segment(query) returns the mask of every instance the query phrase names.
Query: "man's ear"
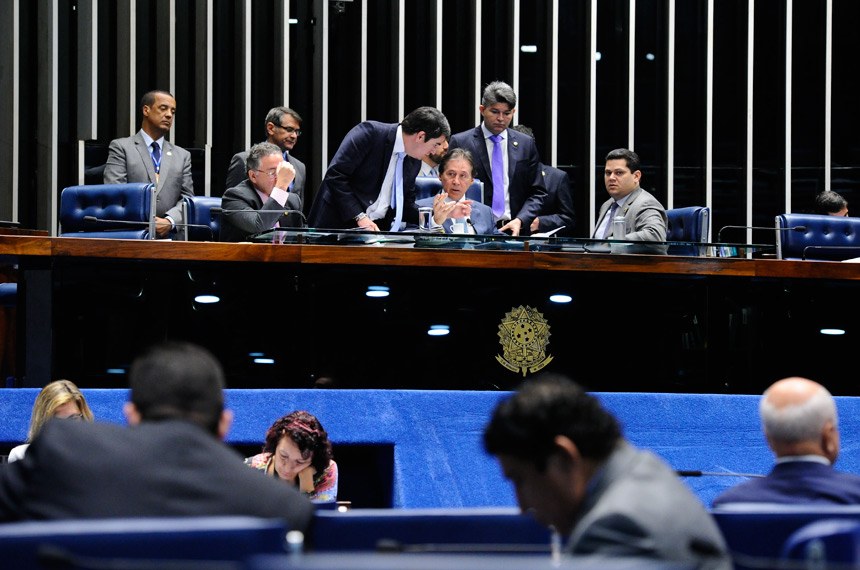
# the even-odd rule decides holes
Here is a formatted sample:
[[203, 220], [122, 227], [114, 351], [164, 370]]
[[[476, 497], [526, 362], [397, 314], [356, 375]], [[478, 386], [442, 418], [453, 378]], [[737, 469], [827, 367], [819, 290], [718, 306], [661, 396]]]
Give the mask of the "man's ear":
[[557, 460], [561, 468], [568, 470], [579, 464], [582, 458], [577, 446], [572, 440], [565, 436], [561, 435], [557, 435], [554, 440], [556, 451], [553, 455]]
[[426, 132], [424, 131], [420, 131], [415, 135], [416, 139], [415, 137], [416, 142], [421, 142], [425, 140], [426, 138]]
[[822, 431], [822, 438], [821, 445], [826, 458], [833, 464], [836, 460], [838, 456], [840, 448], [839, 434], [836, 427], [832, 421], [827, 421]]
[[128, 424], [133, 426], [138, 425], [141, 421], [141, 415], [135, 405], [131, 402], [127, 402], [124, 404], [123, 411], [124, 415]]
[[228, 434], [233, 422], [233, 412], [228, 409], [223, 410], [219, 419], [218, 428], [218, 435], [222, 440], [226, 440]]

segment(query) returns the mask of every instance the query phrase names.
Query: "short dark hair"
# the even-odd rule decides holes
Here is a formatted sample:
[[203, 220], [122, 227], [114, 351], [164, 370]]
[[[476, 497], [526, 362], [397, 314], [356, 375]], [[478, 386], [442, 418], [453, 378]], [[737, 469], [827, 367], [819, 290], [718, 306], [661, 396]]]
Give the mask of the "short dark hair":
[[583, 457], [597, 461], [603, 461], [609, 456], [621, 437], [621, 430], [615, 418], [579, 386], [566, 377], [554, 374], [544, 374], [534, 379], [527, 381], [515, 394], [498, 404], [484, 434], [484, 446], [491, 455], [506, 455], [530, 462], [541, 472], [545, 470], [548, 458], [556, 451], [555, 437], [561, 435], [571, 439]]
[[439, 165], [438, 170], [441, 174], [444, 172], [450, 160], [459, 159], [467, 161], [470, 164], [472, 177], [474, 178], [474, 161], [471, 152], [461, 147], [457, 147], [448, 151], [443, 157]]
[[437, 138], [444, 135], [446, 138], [450, 138], [451, 132], [448, 121], [444, 114], [439, 110], [433, 107], [425, 106], [416, 109], [407, 115], [400, 123], [405, 134], [415, 134], [421, 131], [425, 131], [425, 137], [427, 140]]
[[288, 107], [282, 106], [271, 108], [265, 117], [265, 124], [272, 123], [281, 127], [281, 119], [286, 115], [292, 116], [301, 127], [302, 122], [302, 118], [296, 111]]
[[281, 149], [275, 144], [267, 142], [261, 142], [263, 143], [258, 143], [251, 147], [245, 162], [246, 166], [246, 171], [259, 169], [259, 167], [263, 158], [270, 155], [276, 154], [283, 156]]
[[141, 111], [144, 106], [151, 106], [153, 105], [158, 94], [167, 95], [175, 100], [175, 97], [170, 92], [163, 90], [151, 90], [144, 94], [141, 99], [140, 104]]
[[847, 200], [840, 194], [834, 191], [826, 190], [818, 194], [815, 198], [815, 212], [819, 214], [828, 214], [837, 213], [848, 206]]
[[624, 159], [631, 173], [641, 169], [641, 163], [638, 154], [626, 148], [620, 148], [610, 151], [606, 156], [605, 161], [621, 159]]
[[519, 132], [528, 136], [534, 139], [534, 134], [532, 129], [522, 124], [518, 124], [510, 127], [510, 129]]
[[500, 81], [493, 81], [486, 86], [482, 94], [481, 103], [484, 107], [499, 103], [505, 103], [512, 109], [516, 108], [517, 101], [517, 97], [511, 86], [504, 82]]
[[131, 367], [129, 378], [132, 402], [141, 416], [141, 421], [156, 421], [176, 419], [185, 420], [200, 426], [214, 435], [218, 435], [218, 426], [224, 407], [223, 389], [225, 382], [223, 370], [220, 364], [210, 352], [200, 346], [185, 342], [168, 341], [149, 348], [134, 361]]
[[298, 410], [276, 420], [267, 432], [262, 452], [274, 453], [277, 446], [283, 437], [289, 437], [297, 446], [303, 458], [313, 455], [311, 463], [319, 476], [327, 468], [332, 457], [332, 446], [326, 431], [315, 416], [306, 411]]

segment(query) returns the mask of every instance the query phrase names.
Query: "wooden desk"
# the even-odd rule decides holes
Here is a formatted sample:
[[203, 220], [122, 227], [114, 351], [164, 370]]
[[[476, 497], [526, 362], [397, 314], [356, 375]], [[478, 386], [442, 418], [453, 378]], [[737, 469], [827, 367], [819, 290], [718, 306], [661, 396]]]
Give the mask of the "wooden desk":
[[[18, 261], [25, 294], [21, 340], [24, 377], [18, 384], [34, 386], [65, 376], [88, 387], [125, 386], [124, 371], [140, 347], [163, 338], [187, 339], [208, 346], [223, 360], [230, 387], [312, 387], [316, 383], [346, 387], [510, 389], [537, 370], [562, 372], [599, 391], [619, 390], [757, 393], [777, 378], [793, 374], [807, 375], [846, 395], [860, 392], [839, 369], [839, 354], [850, 351], [850, 336], [860, 330], [860, 314], [851, 302], [860, 292], [860, 265], [844, 263], [543, 252], [416, 249], [401, 247], [243, 244], [106, 240], [0, 235], [0, 254]], [[205, 306], [193, 302], [195, 294], [206, 291], [220, 295], [221, 303]], [[377, 300], [364, 296], [369, 285], [388, 286], [391, 296]], [[817, 331], [823, 326], [845, 327], [848, 335], [826, 338]], [[574, 302], [559, 305], [548, 300], [552, 293], [567, 293]], [[430, 326], [448, 324], [448, 336], [427, 336]], [[253, 352], [274, 360], [274, 364], [254, 364]], [[511, 337], [515, 321], [527, 335]], [[519, 363], [512, 358], [516, 348], [525, 356]]]

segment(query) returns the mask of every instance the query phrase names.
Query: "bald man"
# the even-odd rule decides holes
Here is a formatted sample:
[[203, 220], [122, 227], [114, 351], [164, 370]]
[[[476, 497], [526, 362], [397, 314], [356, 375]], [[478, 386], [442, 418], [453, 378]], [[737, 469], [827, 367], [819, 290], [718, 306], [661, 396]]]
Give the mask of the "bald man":
[[860, 476], [839, 472], [833, 469], [840, 448], [836, 404], [830, 392], [816, 382], [800, 377], [781, 379], [766, 390], [760, 402], [759, 408], [763, 429], [769, 446], [777, 458], [776, 464], [767, 477], [754, 479], [727, 490], [714, 500], [714, 506], [738, 502], [809, 504], [860, 504]]

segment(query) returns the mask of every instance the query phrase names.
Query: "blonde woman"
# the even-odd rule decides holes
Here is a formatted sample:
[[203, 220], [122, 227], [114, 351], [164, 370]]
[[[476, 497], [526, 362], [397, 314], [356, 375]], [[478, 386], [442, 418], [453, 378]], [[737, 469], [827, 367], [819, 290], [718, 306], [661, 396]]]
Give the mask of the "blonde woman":
[[83, 395], [77, 386], [69, 380], [59, 380], [46, 385], [39, 393], [34, 404], [26, 443], [15, 447], [11, 450], [8, 459], [9, 463], [23, 458], [27, 448], [39, 432], [46, 421], [51, 418], [93, 421], [93, 415]]

